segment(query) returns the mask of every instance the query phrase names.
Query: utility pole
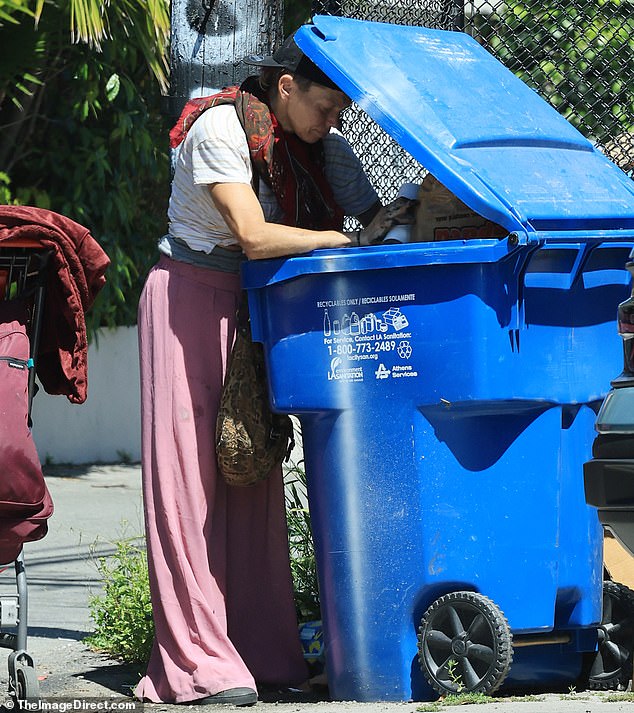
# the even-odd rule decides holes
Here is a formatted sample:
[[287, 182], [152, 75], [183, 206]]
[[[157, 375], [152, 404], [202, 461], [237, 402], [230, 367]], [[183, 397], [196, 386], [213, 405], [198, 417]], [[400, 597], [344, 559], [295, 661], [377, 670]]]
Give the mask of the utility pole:
[[177, 119], [185, 103], [191, 98], [209, 95], [225, 86], [240, 83], [249, 73], [247, 66], [240, 63], [244, 57], [251, 54], [268, 54], [283, 41], [283, 0], [171, 0], [171, 46], [170, 67], [171, 85], [168, 110], [171, 117]]

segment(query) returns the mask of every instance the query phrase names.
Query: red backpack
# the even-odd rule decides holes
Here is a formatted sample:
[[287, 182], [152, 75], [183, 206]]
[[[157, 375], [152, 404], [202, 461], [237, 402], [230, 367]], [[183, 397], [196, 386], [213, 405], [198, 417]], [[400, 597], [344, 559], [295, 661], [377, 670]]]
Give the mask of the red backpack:
[[29, 398], [28, 389], [29, 369], [33, 367], [30, 358], [30, 346], [27, 331], [27, 306], [18, 299], [0, 303], [0, 563], [5, 564], [16, 559], [24, 542], [41, 539], [47, 532], [47, 521], [53, 512], [53, 503], [44, 479], [39, 458], [29, 424]]

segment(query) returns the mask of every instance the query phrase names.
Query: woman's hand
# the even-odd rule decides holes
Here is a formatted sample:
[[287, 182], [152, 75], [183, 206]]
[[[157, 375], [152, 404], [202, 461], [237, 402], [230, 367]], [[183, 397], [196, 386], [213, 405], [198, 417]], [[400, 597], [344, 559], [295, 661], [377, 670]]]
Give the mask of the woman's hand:
[[418, 201], [405, 198], [406, 197], [399, 197], [390, 203], [382, 207], [366, 228], [361, 231], [360, 240], [360, 245], [369, 245], [377, 243], [383, 240], [389, 231], [396, 225], [406, 225], [415, 223], [415, 213], [418, 205]]

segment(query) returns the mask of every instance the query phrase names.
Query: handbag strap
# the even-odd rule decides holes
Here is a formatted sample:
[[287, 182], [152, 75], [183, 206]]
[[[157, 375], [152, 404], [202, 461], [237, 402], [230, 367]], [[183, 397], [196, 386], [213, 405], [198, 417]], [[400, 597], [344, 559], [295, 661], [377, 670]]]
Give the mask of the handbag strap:
[[248, 296], [246, 290], [243, 289], [240, 302], [236, 312], [236, 321], [237, 329], [243, 331], [248, 329], [250, 320], [248, 302]]

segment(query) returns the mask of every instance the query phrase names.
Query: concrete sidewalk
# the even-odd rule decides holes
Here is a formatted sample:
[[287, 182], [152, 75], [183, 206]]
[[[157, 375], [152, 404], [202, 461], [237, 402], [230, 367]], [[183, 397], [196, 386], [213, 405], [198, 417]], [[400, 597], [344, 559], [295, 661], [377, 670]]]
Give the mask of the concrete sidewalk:
[[[42, 699], [106, 699], [129, 696], [141, 672], [88, 649], [82, 641], [93, 629], [89, 607], [90, 598], [101, 591], [96, 559], [114, 552], [116, 540], [143, 534], [140, 471], [139, 465], [117, 465], [112, 466], [59, 466], [47, 469], [47, 480], [56, 508], [47, 536], [42, 541], [25, 545], [25, 556], [29, 587], [29, 637], [28, 652], [35, 658]], [[476, 707], [477, 713], [612, 713], [623, 711], [634, 713], [634, 699], [624, 700], [626, 694], [588, 693], [540, 694], [538, 690], [531, 696], [511, 698], [498, 697]], [[436, 703], [370, 703], [315, 701], [270, 692], [264, 695], [256, 709], [279, 713], [408, 713], [420, 710], [439, 710], [451, 713], [464, 710], [464, 706], [447, 706]], [[0, 594], [15, 594], [15, 581], [9, 568], [0, 577]], [[0, 667], [0, 703], [5, 699], [8, 682], [5, 665]], [[145, 704], [150, 711], [173, 710], [173, 706]]]

